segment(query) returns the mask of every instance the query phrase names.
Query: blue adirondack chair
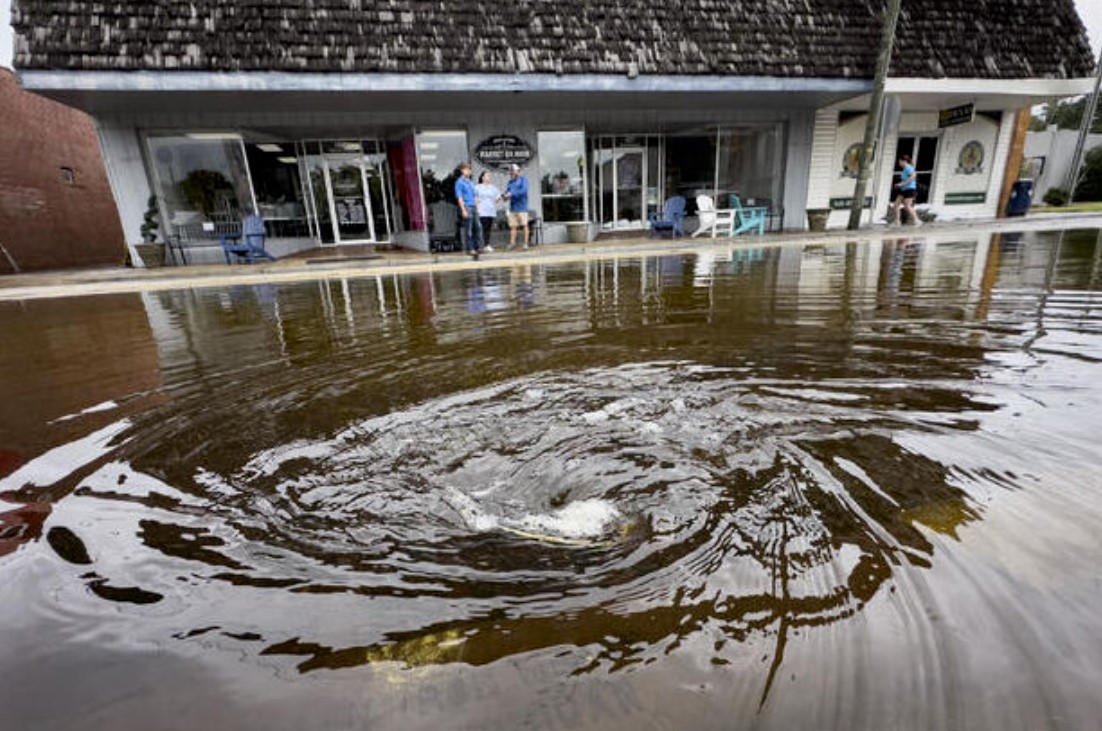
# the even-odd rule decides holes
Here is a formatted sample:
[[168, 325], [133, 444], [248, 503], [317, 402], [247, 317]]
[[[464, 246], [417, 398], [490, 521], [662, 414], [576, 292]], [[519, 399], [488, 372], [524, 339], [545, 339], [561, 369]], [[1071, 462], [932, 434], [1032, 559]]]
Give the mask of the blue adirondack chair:
[[741, 200], [737, 194], [731, 194], [729, 198], [731, 207], [735, 210], [735, 217], [732, 223], [730, 235], [735, 236], [747, 232], [756, 230], [757, 235], [764, 235], [768, 212], [768, 207], [745, 207], [741, 204]]
[[683, 196], [673, 196], [666, 200], [661, 213], [651, 213], [649, 217], [649, 234], [653, 236], [669, 230], [671, 238], [685, 235], [683, 224], [685, 215], [686, 201]]
[[246, 217], [242, 222], [240, 235], [234, 234], [224, 234], [219, 238], [227, 264], [232, 264], [234, 260], [239, 261], [246, 260], [250, 265], [261, 259], [276, 261], [274, 257], [265, 250], [266, 230], [263, 218], [254, 214]]

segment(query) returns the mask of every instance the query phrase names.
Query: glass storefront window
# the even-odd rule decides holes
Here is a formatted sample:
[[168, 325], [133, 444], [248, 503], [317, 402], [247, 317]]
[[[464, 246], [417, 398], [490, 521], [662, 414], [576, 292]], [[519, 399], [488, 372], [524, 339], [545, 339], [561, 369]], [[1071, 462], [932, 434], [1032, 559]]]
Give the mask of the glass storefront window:
[[416, 138], [416, 143], [424, 200], [427, 211], [430, 236], [454, 237], [458, 218], [458, 209], [454, 194], [455, 182], [458, 175], [458, 166], [469, 158], [469, 151], [466, 132], [458, 130], [419, 131]]
[[718, 207], [729, 207], [731, 194], [737, 194], [745, 205], [766, 206], [775, 211], [780, 206], [783, 180], [782, 139], [782, 126], [778, 125], [726, 128], [719, 131], [718, 164], [716, 190], [716, 198]]
[[245, 148], [259, 215], [265, 219], [269, 235], [276, 237], [302, 237], [310, 235], [299, 167], [299, 160], [294, 142], [266, 142], [262, 143], [246, 143]]
[[671, 135], [666, 140], [665, 193], [667, 197], [677, 195], [683, 196], [687, 203], [687, 213], [692, 214], [696, 209], [696, 197], [702, 195], [715, 197], [716, 150], [717, 130], [714, 127], [687, 131]]
[[587, 221], [585, 206], [585, 140], [583, 131], [538, 132], [538, 145], [540, 161], [540, 178], [543, 219], [549, 222]]
[[191, 238], [209, 238], [218, 224], [238, 224], [241, 218], [254, 212], [254, 204], [243, 143], [238, 135], [213, 133], [192, 133], [181, 135], [150, 136], [147, 140], [154, 180], [155, 193], [160, 200], [167, 230], [172, 233]]

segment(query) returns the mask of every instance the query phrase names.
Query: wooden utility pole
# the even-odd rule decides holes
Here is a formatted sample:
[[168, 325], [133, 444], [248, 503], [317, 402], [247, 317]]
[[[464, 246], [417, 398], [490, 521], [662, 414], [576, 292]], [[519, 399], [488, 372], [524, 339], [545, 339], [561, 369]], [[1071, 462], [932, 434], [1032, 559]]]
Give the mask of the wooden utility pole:
[[1088, 99], [1086, 104], [1073, 159], [1073, 164], [1070, 171], [1067, 183], [1068, 197], [1068, 204], [1074, 203], [1075, 189], [1079, 181], [1080, 170], [1085, 152], [1086, 143], [1093, 123], [1097, 108], [1100, 88], [1102, 84], [1102, 55], [1101, 53], [1097, 64], [1095, 86], [1092, 94]]
[[848, 225], [848, 230], [857, 230], [860, 225], [872, 164], [876, 157], [877, 138], [880, 131], [884, 105], [884, 91], [892, 54], [896, 28], [901, 9], [901, 0], [888, 0], [883, 26], [880, 49], [875, 74], [874, 86], [867, 119], [865, 134], [860, 157], [860, 163]]

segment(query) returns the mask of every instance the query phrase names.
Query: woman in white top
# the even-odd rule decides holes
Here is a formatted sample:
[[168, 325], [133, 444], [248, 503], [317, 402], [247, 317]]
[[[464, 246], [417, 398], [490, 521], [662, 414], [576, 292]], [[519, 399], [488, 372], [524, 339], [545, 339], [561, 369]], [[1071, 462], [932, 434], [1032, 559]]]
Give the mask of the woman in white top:
[[475, 187], [477, 213], [482, 224], [483, 246], [484, 251], [491, 252], [490, 239], [491, 231], [497, 215], [497, 203], [502, 194], [500, 190], [492, 184], [489, 171], [483, 171], [479, 177], [478, 183]]

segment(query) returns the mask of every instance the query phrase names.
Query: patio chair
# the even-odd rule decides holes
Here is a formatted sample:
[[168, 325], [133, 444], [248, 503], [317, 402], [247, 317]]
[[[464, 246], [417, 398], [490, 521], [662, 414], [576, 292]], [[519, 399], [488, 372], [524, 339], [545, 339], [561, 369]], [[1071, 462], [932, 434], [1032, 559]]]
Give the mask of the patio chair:
[[222, 234], [219, 238], [227, 264], [232, 264], [231, 253], [239, 261], [244, 260], [251, 264], [263, 259], [275, 262], [275, 258], [265, 250], [266, 236], [266, 230], [263, 218], [255, 214], [246, 217], [241, 223], [241, 234]]
[[681, 196], [672, 196], [665, 201], [662, 213], [651, 213], [649, 217], [649, 232], [652, 236], [668, 230], [672, 238], [685, 235], [683, 224], [686, 206], [685, 198]]
[[707, 195], [698, 195], [696, 201], [698, 210], [699, 224], [692, 237], [694, 237], [709, 233], [714, 239], [717, 235], [719, 230], [731, 230], [733, 226], [735, 217], [735, 211], [731, 209], [716, 209], [713, 198]]
[[730, 194], [729, 198], [731, 206], [736, 214], [736, 219], [731, 226], [730, 235], [735, 236], [756, 229], [758, 235], [764, 234], [768, 213], [768, 207], [743, 207], [738, 194]]

